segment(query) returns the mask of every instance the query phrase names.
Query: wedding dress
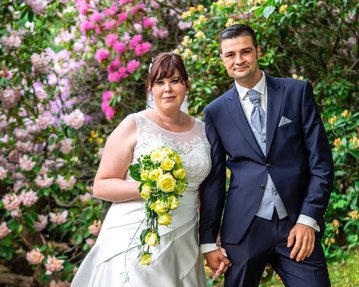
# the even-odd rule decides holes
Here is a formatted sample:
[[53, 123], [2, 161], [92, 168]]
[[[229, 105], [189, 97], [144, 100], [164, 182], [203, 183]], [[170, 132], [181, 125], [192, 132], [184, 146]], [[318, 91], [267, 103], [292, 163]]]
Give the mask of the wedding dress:
[[[166, 146], [178, 152], [182, 158], [188, 183], [188, 187], [181, 198], [179, 207], [173, 211], [173, 222], [168, 226], [158, 226], [161, 238], [160, 244], [150, 249], [152, 253], [152, 263], [148, 266], [144, 266], [139, 263], [139, 256], [141, 249], [139, 238], [145, 222], [144, 200], [141, 199], [122, 203], [113, 203], [106, 216], [100, 233], [95, 244], [82, 263], [76, 274], [71, 286], [76, 287], [176, 287], [206, 287], [206, 282], [203, 267], [202, 256], [199, 251], [198, 240], [197, 212], [198, 206], [198, 187], [210, 171], [210, 147], [204, 131], [204, 123], [196, 119], [194, 127], [190, 131], [184, 132], [172, 132], [164, 129], [153, 122], [140, 112], [129, 116], [135, 117], [137, 128], [137, 142], [133, 156], [132, 163], [136, 163], [139, 157], [161, 146]], [[127, 180], [133, 180], [127, 175]]]

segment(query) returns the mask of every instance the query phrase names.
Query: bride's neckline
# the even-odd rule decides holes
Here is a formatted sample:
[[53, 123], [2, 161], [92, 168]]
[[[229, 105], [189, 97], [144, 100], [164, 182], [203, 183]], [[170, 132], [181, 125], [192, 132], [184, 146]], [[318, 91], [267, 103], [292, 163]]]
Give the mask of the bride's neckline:
[[161, 129], [169, 133], [178, 134], [184, 134], [192, 132], [195, 128], [197, 124], [197, 120], [195, 118], [194, 121], [193, 127], [186, 131], [177, 132], [169, 130], [161, 126], [152, 120], [146, 115], [142, 113], [139, 113], [139, 115], [143, 117], [154, 125], [160, 129]]

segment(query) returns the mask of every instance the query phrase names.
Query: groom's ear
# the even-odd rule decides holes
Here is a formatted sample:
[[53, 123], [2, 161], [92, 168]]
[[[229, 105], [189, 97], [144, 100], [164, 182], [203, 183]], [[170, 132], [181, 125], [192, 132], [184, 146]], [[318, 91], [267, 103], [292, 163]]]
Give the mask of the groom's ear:
[[261, 55], [261, 49], [260, 45], [258, 45], [256, 50], [257, 54], [257, 60]]

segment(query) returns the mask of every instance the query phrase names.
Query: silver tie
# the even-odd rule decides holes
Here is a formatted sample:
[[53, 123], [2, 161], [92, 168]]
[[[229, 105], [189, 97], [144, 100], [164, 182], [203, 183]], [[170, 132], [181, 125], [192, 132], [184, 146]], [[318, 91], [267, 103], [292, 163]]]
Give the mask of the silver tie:
[[251, 119], [251, 123], [253, 127], [257, 130], [260, 135], [264, 126], [266, 113], [265, 112], [261, 107], [260, 105], [261, 101], [261, 95], [260, 93], [252, 89], [247, 92], [249, 99], [253, 105], [253, 107], [250, 119]]

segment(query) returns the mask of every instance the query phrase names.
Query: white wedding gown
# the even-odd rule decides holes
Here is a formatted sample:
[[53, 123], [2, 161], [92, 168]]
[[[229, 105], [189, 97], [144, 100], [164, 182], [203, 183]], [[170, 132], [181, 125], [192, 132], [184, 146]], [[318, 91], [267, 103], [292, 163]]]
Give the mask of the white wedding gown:
[[[173, 213], [173, 221], [168, 227], [160, 225], [161, 240], [159, 246], [149, 248], [153, 255], [151, 265], [145, 266], [139, 264], [139, 255], [141, 248], [139, 237], [144, 225], [145, 212], [143, 199], [120, 203], [113, 203], [106, 216], [100, 233], [95, 244], [82, 263], [76, 274], [71, 286], [76, 287], [172, 287], [206, 287], [206, 281], [203, 266], [202, 256], [199, 251], [198, 240], [198, 188], [209, 172], [211, 166], [210, 157], [210, 147], [204, 132], [204, 123], [196, 119], [195, 126], [189, 132], [170, 132], [157, 125], [140, 112], [129, 116], [135, 117], [137, 128], [137, 142], [134, 152], [132, 163], [136, 163], [138, 158], [156, 148], [163, 146], [169, 147], [178, 152], [182, 158], [187, 176], [188, 186], [180, 200], [180, 206]], [[127, 180], [132, 180], [129, 175], [127, 175]]]

